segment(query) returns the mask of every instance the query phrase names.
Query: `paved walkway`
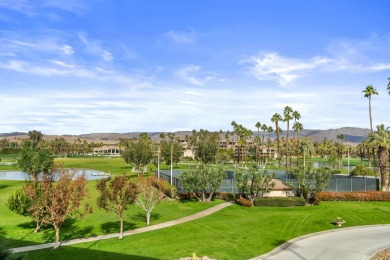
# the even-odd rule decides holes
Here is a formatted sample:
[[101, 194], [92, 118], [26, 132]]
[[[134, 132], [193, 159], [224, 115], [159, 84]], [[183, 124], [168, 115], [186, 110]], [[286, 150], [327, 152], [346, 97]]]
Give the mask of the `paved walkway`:
[[372, 225], [370, 226], [361, 226], [357, 227], [343, 228], [315, 233], [293, 239], [283, 244], [267, 254], [251, 259], [252, 260], [298, 260], [307, 260], [311, 259], [322, 260], [338, 259], [347, 260], [370, 259], [376, 252], [382, 249], [390, 247], [390, 225]]
[[[127, 236], [141, 233], [160, 229], [173, 226], [207, 216], [220, 210], [233, 204], [232, 202], [226, 202], [221, 204], [217, 205], [203, 211], [196, 213], [195, 214], [178, 219], [154, 225], [136, 229], [128, 231], [125, 231], [123, 235]], [[96, 241], [113, 238], [118, 238], [120, 233], [113, 233], [115, 234], [110, 234], [98, 236], [87, 238], [75, 239], [61, 242], [61, 246], [71, 245], [76, 244]], [[16, 248], [10, 249], [15, 253], [25, 252], [47, 248], [52, 248], [54, 245], [54, 243], [47, 243], [45, 244], [41, 244], [35, 245]]]

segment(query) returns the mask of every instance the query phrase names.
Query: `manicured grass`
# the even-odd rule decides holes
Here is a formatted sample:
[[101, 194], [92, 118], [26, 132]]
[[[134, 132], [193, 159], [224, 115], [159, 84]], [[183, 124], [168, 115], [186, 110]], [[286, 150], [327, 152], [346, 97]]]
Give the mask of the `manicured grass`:
[[339, 228], [330, 223], [337, 216], [343, 217], [346, 221], [345, 227], [360, 225], [379, 224], [390, 223], [390, 202], [322, 202], [320, 206], [285, 208], [271, 207], [247, 208], [234, 205], [207, 217], [173, 227], [126, 237], [122, 240], [114, 239], [63, 247], [57, 251], [46, 250], [33, 251], [28, 253], [29, 259], [70, 259], [77, 255], [81, 259], [174, 259], [185, 256], [191, 256], [193, 252], [200, 256], [205, 255], [219, 259], [247, 259], [260, 255], [293, 238], [310, 233], [325, 230]]
[[[0, 236], [6, 238], [8, 246], [17, 247], [40, 243], [53, 242], [54, 236], [54, 231], [51, 226], [45, 227], [39, 233], [33, 234], [35, 226], [29, 217], [23, 217], [11, 211], [5, 206], [10, 194], [23, 185], [23, 181], [0, 181]], [[113, 213], [108, 213], [96, 207], [96, 199], [99, 192], [95, 189], [96, 181], [88, 181], [88, 187], [91, 197], [89, 200], [94, 208], [94, 212], [88, 215], [82, 220], [69, 220], [64, 223], [61, 229], [61, 240], [65, 240], [119, 232], [119, 224], [118, 217]], [[156, 206], [152, 213], [151, 224], [155, 224], [164, 222], [190, 215], [208, 208], [219, 203], [224, 202], [219, 200], [209, 203], [204, 203], [172, 201], [165, 200]], [[125, 213], [125, 221], [124, 230], [130, 230], [146, 226], [145, 213], [137, 206], [131, 206]]]

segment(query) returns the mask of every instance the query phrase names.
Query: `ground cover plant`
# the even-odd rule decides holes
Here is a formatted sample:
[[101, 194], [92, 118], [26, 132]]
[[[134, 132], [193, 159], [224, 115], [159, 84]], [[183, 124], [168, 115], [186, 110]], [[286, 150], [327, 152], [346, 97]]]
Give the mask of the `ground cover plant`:
[[[9, 246], [13, 247], [17, 247], [41, 243], [53, 242], [54, 232], [50, 226], [41, 228], [40, 232], [34, 234], [35, 224], [29, 217], [21, 216], [7, 208], [6, 204], [10, 195], [23, 186], [24, 181], [10, 181], [0, 180], [0, 237], [4, 238]], [[87, 181], [87, 187], [91, 197], [90, 202], [93, 204], [94, 212], [85, 216], [83, 220], [79, 219], [75, 220], [71, 219], [64, 222], [61, 228], [61, 240], [65, 240], [114, 233], [118, 233], [119, 222], [115, 215], [107, 214], [103, 209], [99, 209], [96, 205], [96, 199], [99, 195], [96, 189], [96, 181]], [[223, 202], [222, 200], [214, 201], [210, 203], [199, 203], [188, 201], [184, 202], [178, 201], [163, 200], [156, 206], [151, 215], [152, 224], [157, 224], [190, 215], [208, 208], [212, 206]], [[129, 230], [146, 226], [146, 220], [144, 211], [140, 207], [132, 206], [125, 212], [124, 223], [124, 230]]]
[[277, 207], [254, 207], [250, 208], [233, 205], [207, 217], [176, 226], [151, 232], [126, 237], [122, 240], [114, 239], [63, 247], [57, 252], [46, 250], [33, 251], [28, 253], [29, 259], [68, 259], [75, 255], [85, 259], [137, 259], [141, 260], [166, 259], [176, 259], [180, 257], [192, 255], [194, 253], [220, 259], [248, 259], [262, 254], [295, 237], [324, 230], [339, 228], [331, 223], [336, 216], [342, 216], [346, 223], [342, 226], [347, 227], [359, 225], [381, 224], [390, 223], [389, 214], [390, 202], [322, 202], [320, 206], [283, 208]]

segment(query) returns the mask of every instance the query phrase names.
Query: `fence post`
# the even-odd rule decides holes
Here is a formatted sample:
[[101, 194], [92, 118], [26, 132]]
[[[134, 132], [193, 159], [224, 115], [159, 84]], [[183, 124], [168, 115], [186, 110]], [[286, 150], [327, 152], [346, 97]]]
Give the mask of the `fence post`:
[[350, 180], [351, 189], [351, 193], [353, 191], [352, 184], [352, 178], [350, 178], [351, 182]]

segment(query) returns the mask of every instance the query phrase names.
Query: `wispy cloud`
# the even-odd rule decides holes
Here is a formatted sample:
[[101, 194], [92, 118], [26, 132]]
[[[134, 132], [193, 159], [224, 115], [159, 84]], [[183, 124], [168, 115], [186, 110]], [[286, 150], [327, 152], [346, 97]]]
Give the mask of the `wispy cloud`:
[[203, 86], [206, 82], [211, 81], [224, 81], [224, 79], [217, 77], [219, 76], [215, 73], [203, 71], [201, 66], [191, 65], [189, 65], [181, 68], [175, 71], [175, 76], [180, 79], [191, 84], [199, 86]]
[[240, 64], [249, 64], [250, 73], [258, 79], [261, 80], [277, 80], [282, 85], [284, 85], [302, 76], [307, 72], [318, 68], [330, 62], [329, 58], [321, 57], [315, 57], [311, 59], [307, 60], [303, 60], [285, 57], [283, 57], [276, 53], [272, 52], [266, 52], [268, 53], [263, 53], [257, 56], [253, 56], [245, 58], [240, 61]]
[[43, 2], [43, 6], [45, 6], [64, 10], [69, 12], [74, 13], [78, 15], [82, 15], [85, 11], [86, 10], [86, 6], [83, 2], [82, 0], [47, 0]]
[[71, 46], [67, 44], [59, 43], [58, 40], [51, 38], [45, 38], [47, 39], [42, 39], [33, 41], [15, 40], [0, 39], [0, 41], [2, 45], [9, 49], [13, 50], [22, 51], [27, 51], [27, 49], [31, 53], [32, 49], [35, 51], [48, 52], [56, 52], [60, 54], [71, 55], [72, 55], [74, 51], [72, 47]]
[[188, 32], [189, 31], [179, 31], [171, 30], [166, 33], [165, 32], [165, 37], [166, 37], [171, 41], [175, 43], [182, 44], [186, 44], [193, 43], [195, 40], [195, 32], [192, 30]]
[[32, 16], [36, 15], [36, 11], [31, 1], [27, 0], [0, 0], [0, 8], [8, 9], [11, 10], [22, 13], [28, 16]]
[[81, 41], [85, 46], [87, 51], [101, 58], [106, 61], [112, 61], [114, 57], [113, 57], [112, 53], [106, 50], [101, 46], [101, 42], [97, 40], [94, 40], [88, 39], [85, 33], [80, 33], [78, 36]]
[[367, 73], [383, 71], [390, 69], [390, 62], [388, 62], [390, 54], [388, 47], [390, 44], [390, 38], [378, 38], [374, 36], [369, 39], [355, 42], [351, 41], [341, 40], [335, 41], [326, 49], [327, 55], [318, 56], [306, 59], [284, 56], [276, 52], [263, 52], [258, 55], [246, 56], [239, 61], [239, 65], [248, 65], [249, 73], [260, 80], [277, 80], [281, 85], [285, 85], [299, 78], [307, 76], [314, 72], [330, 73], [334, 72], [343, 71], [350, 73]]

